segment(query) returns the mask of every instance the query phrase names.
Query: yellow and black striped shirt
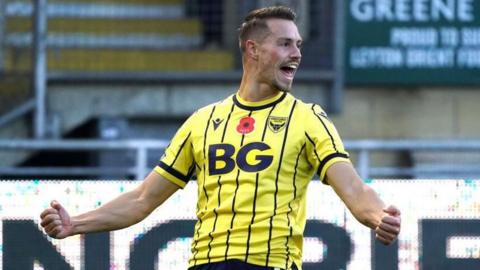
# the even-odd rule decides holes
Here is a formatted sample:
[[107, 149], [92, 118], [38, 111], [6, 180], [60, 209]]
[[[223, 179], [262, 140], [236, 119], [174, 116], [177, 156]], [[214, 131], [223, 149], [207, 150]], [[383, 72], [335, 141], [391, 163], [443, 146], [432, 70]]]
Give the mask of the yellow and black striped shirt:
[[301, 270], [301, 259], [303, 240], [303, 233], [306, 222], [306, 188], [316, 172], [324, 182], [326, 170], [334, 163], [340, 161], [349, 162], [348, 156], [334, 126], [319, 105], [305, 103], [284, 92], [280, 92], [275, 97], [261, 102], [246, 102], [237, 95], [233, 95], [222, 101], [205, 107], [194, 113], [177, 132], [155, 170], [167, 179], [183, 188], [195, 172], [197, 178], [198, 190], [197, 217], [189, 266], [232, 259], [238, 259], [252, 264], [289, 269], [294, 261]]

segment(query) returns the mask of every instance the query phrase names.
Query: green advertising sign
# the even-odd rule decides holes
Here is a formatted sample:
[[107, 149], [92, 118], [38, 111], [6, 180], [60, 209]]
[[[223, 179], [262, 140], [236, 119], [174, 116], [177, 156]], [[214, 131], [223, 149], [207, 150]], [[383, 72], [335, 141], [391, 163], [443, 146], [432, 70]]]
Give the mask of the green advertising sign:
[[352, 85], [480, 85], [480, 0], [346, 0], [346, 52], [345, 75], [346, 83]]

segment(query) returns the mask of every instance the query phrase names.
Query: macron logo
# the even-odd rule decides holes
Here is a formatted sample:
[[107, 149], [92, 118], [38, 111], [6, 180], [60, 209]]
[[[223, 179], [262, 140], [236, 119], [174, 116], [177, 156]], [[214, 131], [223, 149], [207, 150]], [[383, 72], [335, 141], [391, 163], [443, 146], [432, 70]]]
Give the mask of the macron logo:
[[215, 131], [218, 127], [224, 120], [219, 118], [217, 118], [213, 120], [212, 121], [214, 128]]

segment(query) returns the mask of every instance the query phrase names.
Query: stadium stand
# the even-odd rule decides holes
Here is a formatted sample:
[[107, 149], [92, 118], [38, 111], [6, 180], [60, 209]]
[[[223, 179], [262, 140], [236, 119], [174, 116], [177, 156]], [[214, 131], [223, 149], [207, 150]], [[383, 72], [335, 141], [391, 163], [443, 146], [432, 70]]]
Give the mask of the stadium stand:
[[[84, 0], [72, 1], [50, 0], [46, 9], [47, 20], [47, 51], [46, 64], [48, 84], [52, 82], [48, 77], [54, 73], [87, 74], [110, 73], [125, 74], [139, 74], [152, 73], [156, 75], [166, 72], [187, 72], [232, 71], [234, 64], [233, 55], [230, 51], [217, 48], [213, 50], [205, 50], [205, 35], [212, 32], [205, 25], [205, 17], [198, 14], [198, 5], [194, 11], [184, 0], [102, 0], [98, 1]], [[7, 0], [0, 3], [0, 35], [2, 42], [0, 57], [0, 126], [11, 125], [0, 132], [0, 137], [21, 139], [32, 137], [31, 126], [28, 113], [35, 109], [34, 92], [32, 82], [33, 67], [32, 52], [34, 21], [34, 6], [32, 1], [16, 0]], [[47, 121], [48, 137], [72, 137], [80, 129], [97, 120], [94, 112], [84, 108], [78, 108], [70, 113], [75, 119], [63, 114], [63, 125], [59, 128], [58, 115], [49, 114]], [[39, 160], [24, 151], [24, 153], [11, 153], [3, 159], [4, 153], [0, 153], [0, 158], [5, 165], [28, 164], [30, 160]], [[72, 97], [68, 97], [58, 103], [64, 103]], [[55, 108], [56, 100], [49, 103]], [[89, 134], [98, 138], [100, 134]], [[112, 102], [110, 106], [119, 106]], [[63, 90], [72, 87], [66, 86]]]
[[[434, 139], [462, 138], [475, 139], [478, 133], [476, 92], [467, 90], [441, 91], [426, 88], [414, 89], [372, 89], [362, 88], [349, 91], [343, 107], [343, 84], [338, 60], [341, 67], [340, 47], [337, 43], [343, 37], [338, 35], [339, 15], [344, 13], [336, 1], [302, 1], [136, 0], [48, 0], [47, 67], [48, 96], [45, 101], [47, 112], [45, 124], [49, 139], [107, 139], [111, 140], [152, 139], [168, 140], [185, 117], [200, 106], [210, 103], [235, 91], [240, 77], [235, 30], [243, 14], [260, 3], [304, 3], [298, 10], [302, 13], [303, 22], [299, 24], [304, 39], [302, 67], [295, 79], [295, 94], [302, 99], [321, 104], [335, 118], [329, 110], [332, 103], [344, 111], [335, 121], [345, 139], [377, 139], [375, 148], [369, 148], [369, 142], [354, 142], [350, 145], [355, 163], [364, 177], [423, 177], [460, 176], [460, 174], [428, 173], [452, 162], [414, 152], [414, 148], [428, 142], [412, 140], [408, 146], [397, 142], [392, 145], [381, 140], [404, 138], [433, 139], [435, 144], [426, 150], [433, 151], [444, 144]], [[0, 3], [0, 60], [0, 138], [28, 139], [33, 137], [31, 112], [35, 109], [32, 75], [33, 68], [32, 57], [33, 2], [24, 0], [5, 0]], [[60, 167], [68, 159], [55, 153], [39, 153], [40, 148], [33, 139], [17, 149], [5, 144], [0, 145], [0, 162], [5, 166], [23, 165], [28, 166], [39, 165], [41, 161], [58, 159]], [[96, 165], [108, 165], [119, 156], [108, 151], [93, 158], [85, 154], [79, 163], [89, 159]], [[474, 167], [479, 157], [464, 157], [460, 154], [454, 156], [456, 168], [464, 168], [464, 160], [469, 160], [468, 168], [473, 176], [478, 174]], [[136, 151], [143, 148], [141, 142], [139, 146], [122, 158], [122, 164], [141, 163]], [[155, 162], [161, 150], [156, 148], [147, 156], [149, 166]], [[63, 147], [79, 152], [84, 148], [66, 141]], [[478, 152], [478, 141], [461, 149]], [[391, 119], [398, 119], [399, 127], [391, 128]], [[45, 143], [44, 147], [54, 151], [58, 146]], [[456, 150], [454, 145], [444, 151]], [[433, 162], [441, 165], [432, 167]]]
[[[48, 52], [47, 62], [49, 71], [200, 71], [219, 71], [233, 69], [233, 57], [230, 52], [219, 50], [212, 51], [199, 50], [203, 43], [203, 27], [199, 19], [187, 17], [185, 3], [181, 0], [145, 0], [137, 1], [125, 0], [115, 1], [111, 0], [95, 1], [86, 0], [70, 1], [53, 0], [48, 3], [48, 34], [47, 38]], [[31, 56], [30, 51], [32, 22], [31, 17], [33, 8], [29, 1], [9, 1], [5, 2], [5, 51], [4, 70], [9, 71], [31, 71]]]
[[[205, 45], [219, 27], [204, 26], [211, 22], [205, 18], [222, 16], [212, 16], [199, 13], [205, 11], [196, 1], [170, 0], [150, 0], [138, 1], [126, 0], [114, 1], [110, 0], [94, 1], [84, 0], [72, 1], [49, 0], [46, 12], [48, 16], [47, 39], [47, 80], [52, 77], [64, 79], [66, 73], [76, 78], [85, 78], [84, 74], [92, 75], [98, 78], [107, 78], [97, 73], [115, 73], [112, 80], [125, 78], [125, 73], [141, 76], [147, 73], [149, 78], [172, 78], [170, 74], [162, 76], [162, 72], [213, 72], [231, 71], [234, 64], [232, 51], [220, 48], [205, 50]], [[1, 92], [3, 103], [21, 105], [21, 102], [13, 101], [4, 92], [9, 76], [25, 75], [25, 89], [31, 90], [30, 82], [33, 68], [32, 57], [32, 34], [34, 19], [33, 1], [10, 0], [0, 3], [0, 37], [2, 44], [0, 51]], [[2, 105], [3, 114], [12, 108]], [[15, 89], [17, 99], [20, 95], [20, 89]]]
[[0, 77], [0, 116], [12, 110], [17, 106], [23, 102], [26, 102], [31, 95], [31, 81], [30, 76], [26, 75], [8, 74], [2, 74]]

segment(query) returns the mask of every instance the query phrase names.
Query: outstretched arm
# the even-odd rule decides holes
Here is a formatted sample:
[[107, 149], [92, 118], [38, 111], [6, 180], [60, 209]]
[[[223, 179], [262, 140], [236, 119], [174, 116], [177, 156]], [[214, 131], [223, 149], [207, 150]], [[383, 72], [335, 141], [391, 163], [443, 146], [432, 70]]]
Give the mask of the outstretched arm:
[[160, 205], [174, 193], [179, 187], [166, 179], [153, 170], [138, 187], [128, 192], [122, 194], [109, 202], [94, 210], [76, 216], [70, 217], [67, 211], [56, 201], [51, 201], [51, 208], [44, 210], [41, 214], [41, 225], [49, 236], [60, 239], [73, 235], [93, 232], [108, 231], [115, 230], [127, 227], [139, 222], [148, 216], [154, 209]]
[[339, 162], [332, 165], [327, 172], [327, 181], [332, 187], [358, 221], [376, 231], [376, 239], [387, 245], [395, 241], [400, 231], [401, 222], [400, 211], [394, 206], [386, 206], [373, 189], [372, 189], [362, 181], [351, 164], [346, 162]]

